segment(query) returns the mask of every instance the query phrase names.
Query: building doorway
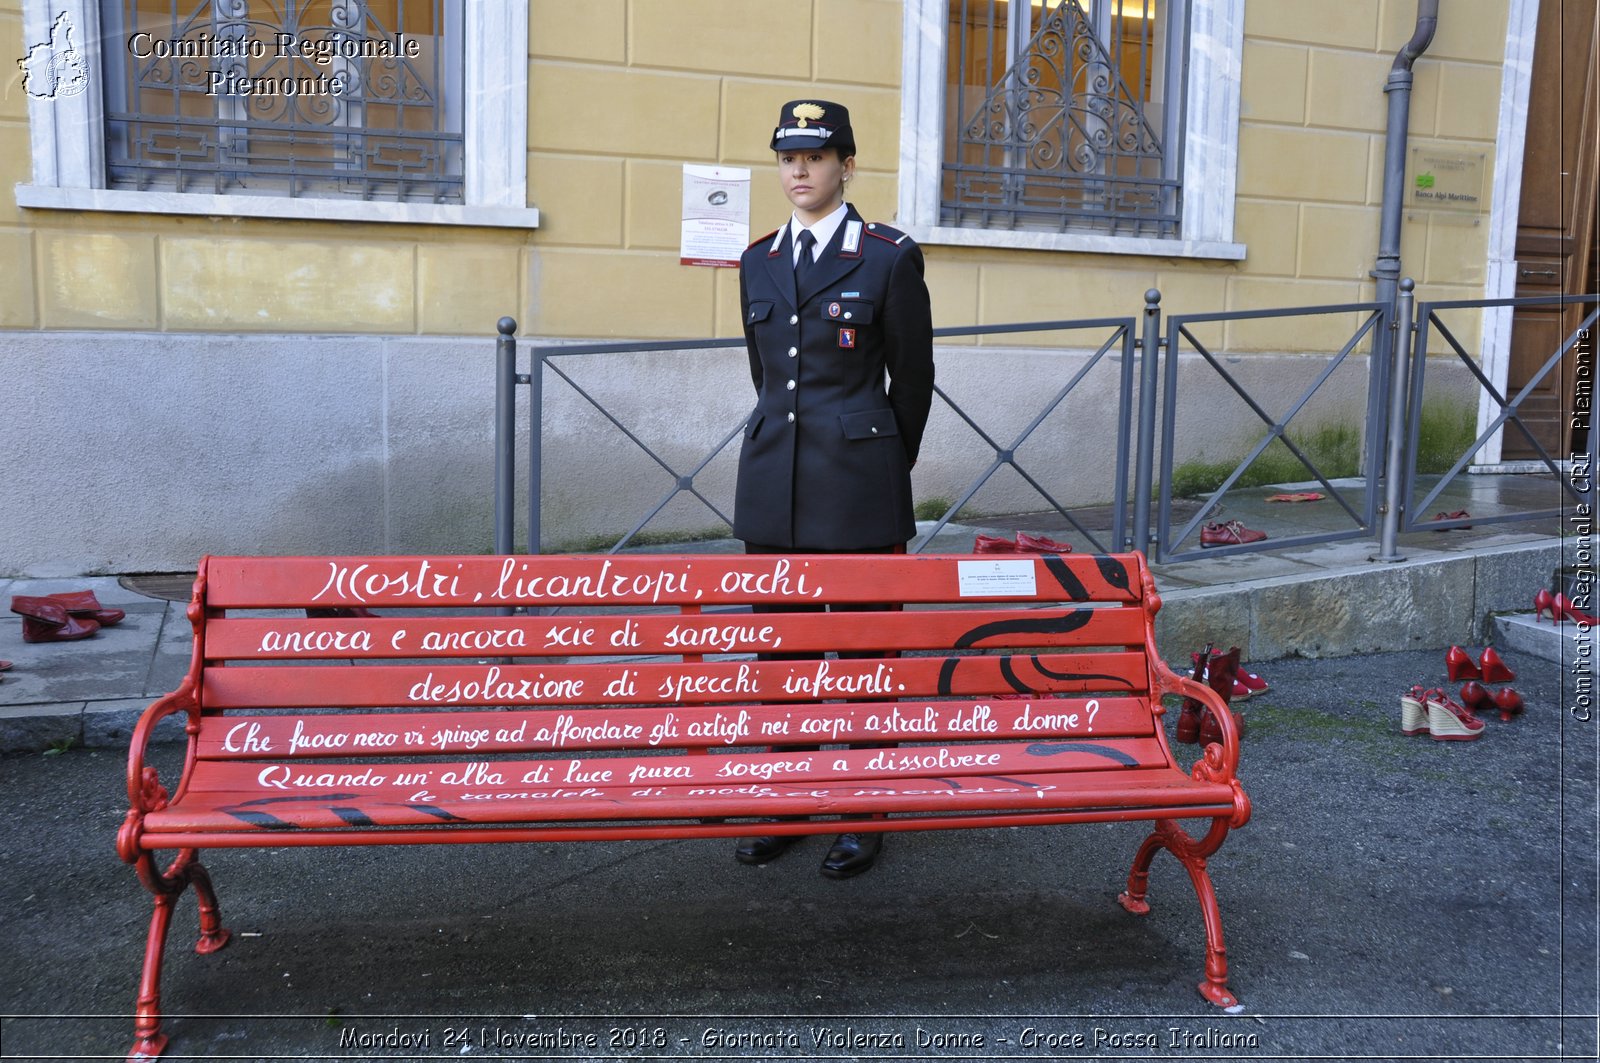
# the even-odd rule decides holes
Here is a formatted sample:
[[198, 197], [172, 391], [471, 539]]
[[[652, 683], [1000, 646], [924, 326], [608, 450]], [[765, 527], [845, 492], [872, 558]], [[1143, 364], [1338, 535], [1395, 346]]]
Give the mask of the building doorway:
[[[1600, 186], [1600, 123], [1597, 119], [1596, 55], [1600, 45], [1600, 21], [1593, 0], [1545, 0], [1539, 5], [1516, 241], [1516, 297], [1592, 294], [1600, 283], [1597, 265]], [[1551, 457], [1560, 460], [1587, 449], [1587, 430], [1574, 427], [1575, 396], [1582, 389], [1587, 411], [1594, 385], [1593, 342], [1575, 345], [1557, 371], [1550, 373], [1521, 405], [1521, 422]], [[1506, 395], [1518, 394], [1581, 322], [1589, 306], [1519, 306], [1513, 313]], [[1502, 461], [1537, 459], [1537, 452], [1522, 432], [1509, 425], [1502, 438]]]

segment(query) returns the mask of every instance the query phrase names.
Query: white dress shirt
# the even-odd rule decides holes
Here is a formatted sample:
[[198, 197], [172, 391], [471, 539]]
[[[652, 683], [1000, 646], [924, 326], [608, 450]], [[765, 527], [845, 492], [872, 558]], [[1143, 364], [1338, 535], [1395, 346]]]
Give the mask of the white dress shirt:
[[[816, 241], [812, 252], [814, 263], [845, 219], [847, 212], [846, 204], [842, 202], [837, 209], [810, 227]], [[806, 228], [795, 215], [791, 219], [792, 264], [797, 264], [799, 255], [799, 234]]]

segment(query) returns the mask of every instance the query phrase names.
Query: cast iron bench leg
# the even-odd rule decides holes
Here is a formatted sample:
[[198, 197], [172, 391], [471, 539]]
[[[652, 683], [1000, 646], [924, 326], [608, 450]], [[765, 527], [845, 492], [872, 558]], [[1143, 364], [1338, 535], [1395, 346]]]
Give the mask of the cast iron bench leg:
[[161, 1033], [160, 996], [159, 986], [165, 945], [172, 915], [177, 901], [187, 887], [193, 884], [198, 904], [200, 934], [195, 951], [202, 955], [216, 952], [227, 945], [231, 935], [221, 924], [220, 911], [209, 875], [198, 860], [197, 850], [183, 850], [164, 875], [156, 871], [152, 857], [147, 853], [140, 858], [138, 868], [141, 879], [155, 896], [155, 906], [149, 931], [136, 1008], [135, 1041], [128, 1058], [130, 1062], [155, 1058], [164, 1051], [169, 1039]]
[[1202, 996], [1219, 1007], [1234, 1008], [1240, 1003], [1227, 986], [1227, 961], [1220, 914], [1213, 885], [1206, 867], [1206, 858], [1219, 848], [1229, 829], [1228, 820], [1217, 819], [1204, 839], [1197, 841], [1181, 830], [1174, 820], [1158, 820], [1156, 829], [1140, 846], [1130, 871], [1127, 890], [1118, 896], [1119, 903], [1132, 914], [1145, 915], [1151, 910], [1146, 900], [1150, 866], [1157, 852], [1162, 849], [1170, 851], [1186, 867], [1197, 894], [1206, 931], [1206, 978], [1197, 987]]

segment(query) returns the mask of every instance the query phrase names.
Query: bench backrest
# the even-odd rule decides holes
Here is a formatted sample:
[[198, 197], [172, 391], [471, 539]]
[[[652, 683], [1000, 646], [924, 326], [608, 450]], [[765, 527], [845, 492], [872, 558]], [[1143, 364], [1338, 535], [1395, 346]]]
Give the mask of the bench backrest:
[[[1084, 745], [1086, 766], [1169, 767], [1173, 759], [1158, 726], [1159, 694], [1172, 678], [1155, 656], [1150, 628], [1159, 602], [1140, 554], [1035, 556], [681, 555], [322, 558], [208, 557], [195, 583], [195, 660], [189, 681], [202, 711], [196, 757], [239, 762], [241, 780], [259, 778], [260, 761], [384, 758], [471, 760], [487, 793], [490, 778], [583, 782], [604, 764], [584, 755], [613, 749], [660, 752], [661, 771], [611, 783], [695, 782], [781, 775], [781, 759], [695, 756], [714, 749], [847, 743], [937, 743], [971, 745], [985, 770], [1006, 771], [1009, 753], [985, 747], [1014, 739], [1070, 740]], [[965, 754], [912, 748], [877, 764], [924, 775]], [[751, 612], [742, 606], [862, 606], [866, 612]], [[379, 617], [305, 618], [307, 608], [375, 608]], [[849, 772], [885, 750], [843, 752], [833, 767]], [[847, 651], [862, 658], [824, 659], [825, 651]], [[509, 607], [526, 607], [529, 615], [499, 615]], [[1020, 771], [1023, 743], [1010, 742]]]

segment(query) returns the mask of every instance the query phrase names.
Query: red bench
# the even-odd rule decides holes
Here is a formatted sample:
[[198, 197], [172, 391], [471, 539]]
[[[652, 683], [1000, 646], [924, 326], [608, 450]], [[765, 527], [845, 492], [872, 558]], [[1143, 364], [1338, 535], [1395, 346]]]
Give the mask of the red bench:
[[[296, 558], [206, 558], [188, 611], [195, 631], [192, 665], [180, 688], [149, 707], [133, 734], [128, 780], [131, 805], [117, 847], [156, 898], [137, 1006], [135, 1057], [163, 1051], [158, 989], [164, 944], [175, 900], [192, 885], [200, 906], [200, 953], [216, 951], [229, 941], [199, 852], [213, 848], [735, 837], [752, 833], [914, 830], [1139, 820], [1155, 824], [1135, 856], [1122, 906], [1143, 915], [1149, 863], [1165, 847], [1186, 866], [1198, 894], [1206, 935], [1204, 997], [1231, 1008], [1220, 916], [1205, 861], [1251, 810], [1236, 776], [1238, 745], [1232, 720], [1210, 689], [1171, 673], [1156, 652], [1151, 626], [1160, 602], [1142, 556], [1130, 555], [998, 558], [971, 556], [581, 556]], [[1161, 726], [1163, 694], [1199, 697], [1223, 722], [1224, 742], [1207, 747], [1191, 773], [1178, 766]], [[169, 715], [185, 715], [189, 745], [182, 775], [168, 793], [145, 758], [154, 726]], [[750, 613], [733, 606], [836, 603], [906, 603], [906, 611]], [[377, 607], [380, 615], [305, 619], [305, 608]], [[814, 815], [838, 818], [823, 825], [759, 819]], [[1180, 820], [1210, 821], [1198, 840], [1180, 828]], [[839, 648], [876, 654], [863, 659], [824, 658]], [[809, 654], [802, 660], [754, 660], [755, 654]], [[528, 606], [532, 615], [500, 616], [506, 606]], [[878, 747], [802, 750], [820, 743]]]

